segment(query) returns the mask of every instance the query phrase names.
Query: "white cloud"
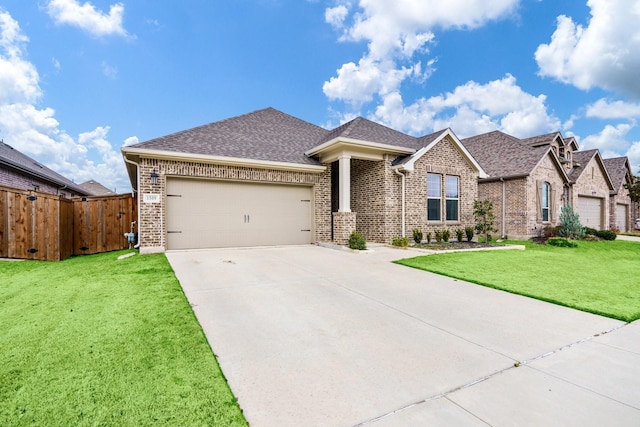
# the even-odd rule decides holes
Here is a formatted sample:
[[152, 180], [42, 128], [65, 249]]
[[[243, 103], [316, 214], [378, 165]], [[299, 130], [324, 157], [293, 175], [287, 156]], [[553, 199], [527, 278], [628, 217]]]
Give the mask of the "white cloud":
[[408, 77], [412, 75], [420, 78], [421, 72], [421, 66], [419, 62], [410, 67], [396, 68], [396, 64], [392, 61], [387, 60], [381, 61], [376, 61], [368, 57], [361, 59], [357, 65], [352, 62], [344, 64], [337, 72], [337, 76], [324, 83], [323, 88], [324, 93], [332, 100], [338, 99], [352, 103], [359, 103], [371, 101], [374, 94], [384, 95], [397, 90], [401, 83]]
[[626, 155], [629, 159], [630, 164], [632, 171], [635, 175], [640, 175], [640, 141], [636, 141], [632, 143], [627, 152]]
[[103, 75], [109, 79], [114, 81], [117, 77], [118, 73], [118, 68], [109, 64], [105, 61], [103, 61], [101, 65]]
[[507, 74], [504, 78], [483, 84], [472, 81], [458, 87], [452, 92], [428, 98], [420, 99], [406, 107], [399, 92], [391, 93], [383, 97], [383, 103], [377, 107], [372, 118], [394, 128], [406, 130], [417, 135], [448, 127], [453, 128], [458, 136], [463, 137], [498, 129], [515, 136], [526, 137], [560, 129], [562, 125], [559, 119], [547, 112], [545, 95], [535, 96], [525, 92], [518, 86], [514, 77]]
[[599, 99], [594, 103], [587, 106], [586, 117], [591, 117], [603, 119], [619, 119], [640, 118], [640, 103], [630, 103], [622, 101], [609, 101], [605, 99]]
[[123, 26], [124, 5], [121, 3], [117, 3], [111, 6], [108, 14], [96, 9], [94, 5], [89, 2], [82, 4], [76, 0], [50, 0], [46, 7], [47, 12], [57, 25], [67, 24], [78, 28], [95, 36], [106, 36], [113, 35], [128, 36], [127, 32]]
[[335, 28], [342, 28], [345, 20], [349, 12], [347, 6], [343, 5], [339, 5], [325, 10], [325, 21], [331, 25]]
[[[422, 68], [421, 63], [412, 59], [417, 52], [427, 52], [429, 44], [435, 40], [434, 29], [465, 28], [469, 29], [481, 26], [489, 21], [501, 18], [513, 12], [520, 0], [488, 0], [481, 2], [474, 0], [450, 0], [446, 2], [439, 0], [359, 0], [356, 9], [345, 3], [325, 10], [325, 20], [336, 28], [344, 31], [340, 39], [344, 41], [368, 42], [368, 50], [357, 63], [350, 62], [343, 65], [337, 70], [337, 74], [323, 85], [324, 92], [331, 100], [343, 100], [351, 103], [358, 102], [367, 102], [377, 95], [383, 97], [396, 91], [402, 82], [411, 76], [416, 77], [416, 71]], [[425, 80], [432, 70], [428, 65], [417, 78]], [[352, 22], [347, 23], [348, 13], [352, 13]]]
[[139, 143], [139, 138], [136, 136], [132, 136], [125, 139], [123, 146], [128, 146], [133, 145]]
[[549, 43], [540, 45], [535, 53], [540, 75], [551, 77], [585, 90], [597, 87], [615, 91], [629, 97], [640, 98], [640, 81], [637, 77], [640, 71], [640, 57], [637, 53], [640, 49], [640, 0], [590, 0], [586, 3], [591, 9], [591, 19], [586, 27], [576, 23], [569, 17], [562, 15], [557, 18], [557, 27]]
[[[25, 60], [27, 39], [21, 31], [19, 25], [8, 12], [0, 10], [0, 130], [5, 142], [27, 155], [33, 157], [57, 172], [77, 182], [95, 179], [110, 188], [116, 188], [120, 191], [126, 191], [130, 186], [119, 150], [115, 150], [107, 138], [109, 127], [97, 127], [92, 131], [80, 134], [76, 140], [60, 128], [60, 124], [56, 118], [54, 108], [40, 108], [35, 105], [41, 101], [42, 92], [39, 86], [39, 77], [34, 65]], [[6, 73], [2, 70], [12, 70]]]
[[55, 71], [58, 74], [61, 69], [61, 65], [58, 59], [54, 57], [52, 59], [52, 64]]
[[602, 131], [597, 134], [590, 135], [582, 139], [580, 143], [581, 150], [585, 150], [599, 148], [604, 157], [613, 157], [622, 155], [629, 147], [629, 143], [626, 138], [630, 131], [635, 127], [635, 123], [623, 123], [615, 126], [607, 124]]

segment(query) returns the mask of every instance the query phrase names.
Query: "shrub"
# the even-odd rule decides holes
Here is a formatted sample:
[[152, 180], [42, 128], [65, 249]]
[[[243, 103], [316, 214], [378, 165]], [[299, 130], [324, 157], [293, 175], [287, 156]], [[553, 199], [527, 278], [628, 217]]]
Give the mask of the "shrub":
[[464, 235], [464, 230], [462, 229], [456, 229], [455, 232], [457, 241], [462, 243]]
[[450, 236], [450, 230], [446, 229], [445, 228], [442, 232], [442, 240], [445, 242], [449, 242]]
[[408, 237], [404, 236], [406, 237], [395, 236], [397, 237], [393, 237], [392, 241], [392, 245], [394, 246], [403, 247], [407, 247], [409, 242]]
[[571, 241], [565, 238], [561, 238], [555, 237], [556, 238], [551, 238], [547, 240], [547, 244], [554, 246], [561, 247], [565, 247], [574, 248], [578, 246], [576, 242]]
[[366, 242], [362, 235], [356, 231], [354, 231], [349, 235], [348, 245], [350, 249], [361, 250], [365, 250], [366, 248]]
[[495, 217], [493, 213], [493, 203], [489, 200], [475, 200], [473, 205], [474, 209], [475, 229], [479, 234], [484, 234], [486, 243], [491, 241], [490, 234], [498, 231], [494, 226], [494, 221]]
[[611, 241], [616, 239], [617, 235], [615, 232], [608, 230], [598, 230], [595, 235], [600, 238], [602, 239]]
[[585, 234], [584, 228], [579, 220], [579, 215], [574, 211], [570, 205], [566, 205], [562, 207], [560, 215], [560, 226], [559, 235], [563, 237], [577, 239], [583, 238]]
[[468, 242], [471, 242], [474, 236], [474, 228], [472, 227], [465, 227], [464, 231]]
[[584, 227], [585, 234], [588, 235], [596, 236], [598, 231], [592, 228], [588, 227]]
[[429, 243], [430, 245], [432, 238], [432, 233], [430, 232], [428, 232], [426, 236], [427, 243]]
[[422, 242], [423, 238], [423, 232], [419, 229], [415, 228], [417, 229], [413, 229], [413, 239], [416, 244], [420, 244]]
[[443, 238], [443, 235], [441, 230], [435, 230], [434, 235], [436, 243], [441, 243]]

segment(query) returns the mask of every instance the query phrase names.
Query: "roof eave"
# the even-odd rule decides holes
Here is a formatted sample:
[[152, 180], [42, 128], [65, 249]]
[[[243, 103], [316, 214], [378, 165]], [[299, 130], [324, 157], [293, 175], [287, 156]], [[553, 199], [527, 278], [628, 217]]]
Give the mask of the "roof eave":
[[480, 179], [479, 178], [479, 182], [485, 183], [486, 182], [504, 181], [516, 179], [520, 179], [525, 178], [530, 176], [530, 174], [514, 174], [516, 175], [500, 176], [490, 176]]
[[93, 194], [74, 183], [71, 184], [55, 180], [48, 176], [24, 167], [17, 163], [12, 162], [7, 159], [0, 159], [0, 163], [4, 164], [12, 168], [28, 175], [34, 176], [43, 181], [53, 184], [58, 187], [58, 191], [66, 188], [71, 190], [76, 193], [86, 196], [90, 196]]
[[416, 150], [412, 148], [374, 142], [350, 138], [340, 137], [336, 137], [336, 138], [321, 144], [306, 151], [304, 154], [309, 157], [320, 156], [324, 153], [326, 153], [340, 149], [349, 149], [375, 151], [392, 154], [413, 154]]
[[287, 171], [317, 173], [321, 173], [326, 170], [326, 166], [297, 163], [282, 162], [256, 159], [241, 158], [176, 152], [161, 150], [145, 149], [130, 147], [122, 147], [121, 151], [123, 155], [130, 160], [145, 158], [149, 158], [166, 160], [185, 161], [214, 164], [245, 167], [249, 168], [272, 169]]

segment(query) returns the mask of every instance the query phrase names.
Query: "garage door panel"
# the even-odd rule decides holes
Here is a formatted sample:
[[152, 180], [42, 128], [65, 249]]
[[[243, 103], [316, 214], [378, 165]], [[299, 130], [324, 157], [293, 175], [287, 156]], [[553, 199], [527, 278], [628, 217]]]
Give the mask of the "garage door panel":
[[578, 199], [578, 213], [580, 217], [580, 223], [584, 226], [596, 229], [600, 229], [604, 228], [603, 223], [603, 218], [602, 199], [593, 197], [579, 196]]
[[169, 249], [298, 244], [312, 243], [311, 227], [313, 215], [311, 199], [312, 188], [300, 186], [170, 178], [167, 181], [167, 243]]
[[622, 204], [617, 204], [616, 209], [616, 226], [620, 231], [625, 232], [629, 231], [628, 228], [628, 209], [629, 209], [628, 205]]

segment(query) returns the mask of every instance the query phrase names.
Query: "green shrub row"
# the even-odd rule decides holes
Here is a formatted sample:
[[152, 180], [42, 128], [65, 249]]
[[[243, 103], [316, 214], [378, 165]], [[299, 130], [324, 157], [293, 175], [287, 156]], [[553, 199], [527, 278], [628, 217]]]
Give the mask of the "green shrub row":
[[578, 246], [576, 242], [568, 240], [569, 239], [563, 238], [555, 237], [547, 240], [547, 244], [554, 246], [561, 247], [565, 247], [574, 248]]
[[[468, 242], [472, 241], [475, 231], [473, 227], [467, 227], [463, 229], [459, 228], [454, 230], [455, 235], [458, 242], [462, 242], [465, 237]], [[434, 236], [436, 243], [448, 242], [451, 236], [451, 231], [447, 229], [441, 230], [434, 230]], [[421, 229], [416, 228], [412, 230], [413, 239], [416, 244], [420, 244], [423, 240], [424, 235]], [[426, 238], [427, 243], [431, 243], [432, 237], [432, 233], [427, 231]]]

